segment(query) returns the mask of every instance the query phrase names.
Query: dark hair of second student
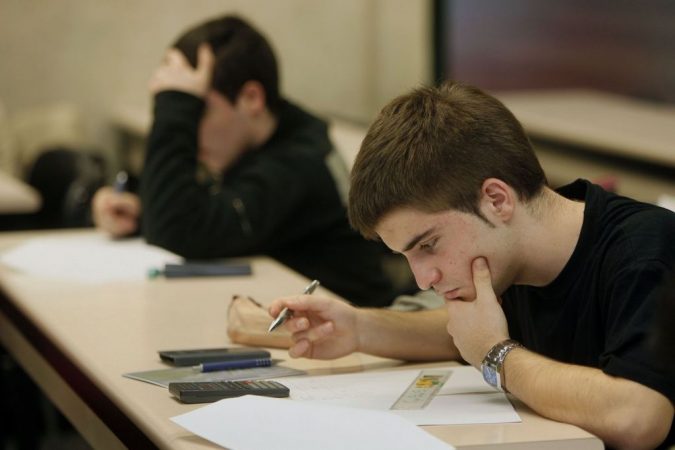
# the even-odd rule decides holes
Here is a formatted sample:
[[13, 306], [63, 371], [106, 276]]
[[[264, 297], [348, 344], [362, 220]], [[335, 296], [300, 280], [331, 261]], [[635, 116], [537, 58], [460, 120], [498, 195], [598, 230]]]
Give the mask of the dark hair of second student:
[[241, 18], [230, 15], [208, 21], [188, 30], [180, 36], [173, 46], [181, 51], [192, 65], [196, 67], [197, 49], [201, 43], [206, 42], [211, 46], [215, 56], [215, 64], [212, 82], [212, 87], [226, 97], [230, 102], [235, 103], [242, 86], [248, 81], [258, 81], [265, 90], [267, 107], [273, 112], [277, 111], [280, 101], [277, 61], [270, 45], [264, 36]]
[[546, 183], [546, 178], [523, 128], [513, 115], [501, 102], [477, 88], [453, 82], [448, 82], [438, 87], [422, 87], [395, 99], [385, 106], [369, 129], [353, 166], [349, 199], [349, 215], [352, 226], [368, 238], [377, 239], [374, 229], [385, 215], [398, 208], [409, 207], [423, 212], [432, 213], [452, 209], [475, 214], [484, 219], [478, 207], [481, 186], [486, 178], [498, 178], [511, 186], [523, 201], [530, 200], [541, 192]]

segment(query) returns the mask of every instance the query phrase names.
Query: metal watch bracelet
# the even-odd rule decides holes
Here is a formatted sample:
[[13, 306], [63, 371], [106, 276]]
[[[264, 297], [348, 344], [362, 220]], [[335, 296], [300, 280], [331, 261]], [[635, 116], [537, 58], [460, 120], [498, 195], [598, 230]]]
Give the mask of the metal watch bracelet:
[[522, 347], [520, 343], [511, 339], [507, 339], [496, 344], [491, 348], [483, 360], [481, 366], [481, 371], [486, 382], [501, 391], [508, 392], [505, 387], [505, 380], [503, 367], [504, 361], [508, 353], [515, 348]]

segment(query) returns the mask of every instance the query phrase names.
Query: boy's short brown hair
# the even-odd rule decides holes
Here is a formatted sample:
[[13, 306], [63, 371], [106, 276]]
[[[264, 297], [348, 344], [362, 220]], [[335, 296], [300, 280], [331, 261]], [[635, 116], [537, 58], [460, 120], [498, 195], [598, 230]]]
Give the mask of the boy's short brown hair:
[[358, 154], [352, 170], [349, 200], [349, 214], [351, 225], [369, 239], [378, 238], [374, 228], [386, 214], [400, 207], [408, 207], [430, 213], [453, 209], [482, 216], [477, 205], [483, 180], [493, 177], [500, 179], [512, 187], [523, 201], [529, 200], [541, 192], [546, 183], [546, 178], [523, 128], [513, 115], [501, 102], [477, 88], [453, 82], [448, 82], [438, 87], [422, 87], [395, 99], [385, 106], [369, 129]]

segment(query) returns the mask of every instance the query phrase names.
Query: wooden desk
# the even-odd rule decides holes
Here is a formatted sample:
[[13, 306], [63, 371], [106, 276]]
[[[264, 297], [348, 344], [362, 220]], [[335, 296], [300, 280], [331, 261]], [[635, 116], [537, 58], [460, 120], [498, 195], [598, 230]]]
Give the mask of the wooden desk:
[[39, 194], [30, 186], [0, 170], [0, 214], [20, 214], [37, 212], [41, 205], [41, 199]]
[[617, 155], [632, 159], [641, 160], [675, 169], [675, 105], [660, 104], [600, 91], [577, 89], [559, 89], [557, 90], [538, 90], [509, 92], [497, 95], [521, 122], [530, 134], [579, 146], [605, 153], [611, 156]]
[[[110, 449], [128, 448], [209, 449], [217, 447], [175, 425], [169, 418], [199, 407], [178, 403], [162, 388], [122, 377], [122, 373], [164, 367], [156, 354], [158, 349], [212, 347], [228, 345], [225, 322], [228, 304], [233, 294], [248, 294], [262, 302], [270, 302], [276, 295], [301, 291], [307, 280], [267, 258], [252, 258], [254, 276], [226, 279], [157, 280], [119, 283], [101, 286], [42, 280], [0, 266], [0, 341], [84, 436], [95, 448]], [[516, 401], [516, 407], [523, 420], [520, 424], [446, 426], [424, 427], [428, 431], [460, 448], [481, 449], [495, 448], [504, 449], [602, 449], [602, 444], [598, 439], [578, 428], [541, 418]], [[358, 354], [332, 361], [292, 360], [292, 366], [319, 374], [366, 370], [399, 366], [402, 362]], [[44, 233], [0, 233], [0, 251], [31, 237]], [[286, 351], [272, 350], [273, 357], [287, 359]]]
[[496, 95], [514, 114], [523, 125], [533, 142], [533, 146], [550, 182], [554, 185], [566, 184], [579, 177], [595, 180], [611, 177], [617, 180], [617, 193], [643, 201], [655, 203], [662, 194], [675, 195], [675, 106], [658, 104], [598, 91], [578, 89], [506, 91]]

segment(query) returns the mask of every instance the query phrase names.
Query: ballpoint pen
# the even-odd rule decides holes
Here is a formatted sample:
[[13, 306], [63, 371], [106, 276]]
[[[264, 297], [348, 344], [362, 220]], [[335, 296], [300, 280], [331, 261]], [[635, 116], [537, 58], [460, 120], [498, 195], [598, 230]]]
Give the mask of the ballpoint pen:
[[194, 370], [201, 372], [209, 372], [225, 370], [240, 369], [244, 369], [258, 367], [268, 367], [272, 365], [273, 361], [268, 358], [261, 358], [255, 359], [238, 360], [202, 363], [193, 367]]
[[124, 192], [127, 188], [128, 181], [129, 181], [127, 172], [123, 171], [119, 171], [116, 176], [113, 187], [113, 190], [118, 193]]
[[[288, 318], [292, 316], [292, 311], [285, 307], [273, 321], [270, 325], [268, 329], [268, 333], [273, 331], [285, 322]], [[312, 293], [320, 284], [318, 280], [314, 280], [304, 289], [303, 295], [313, 294]]]

